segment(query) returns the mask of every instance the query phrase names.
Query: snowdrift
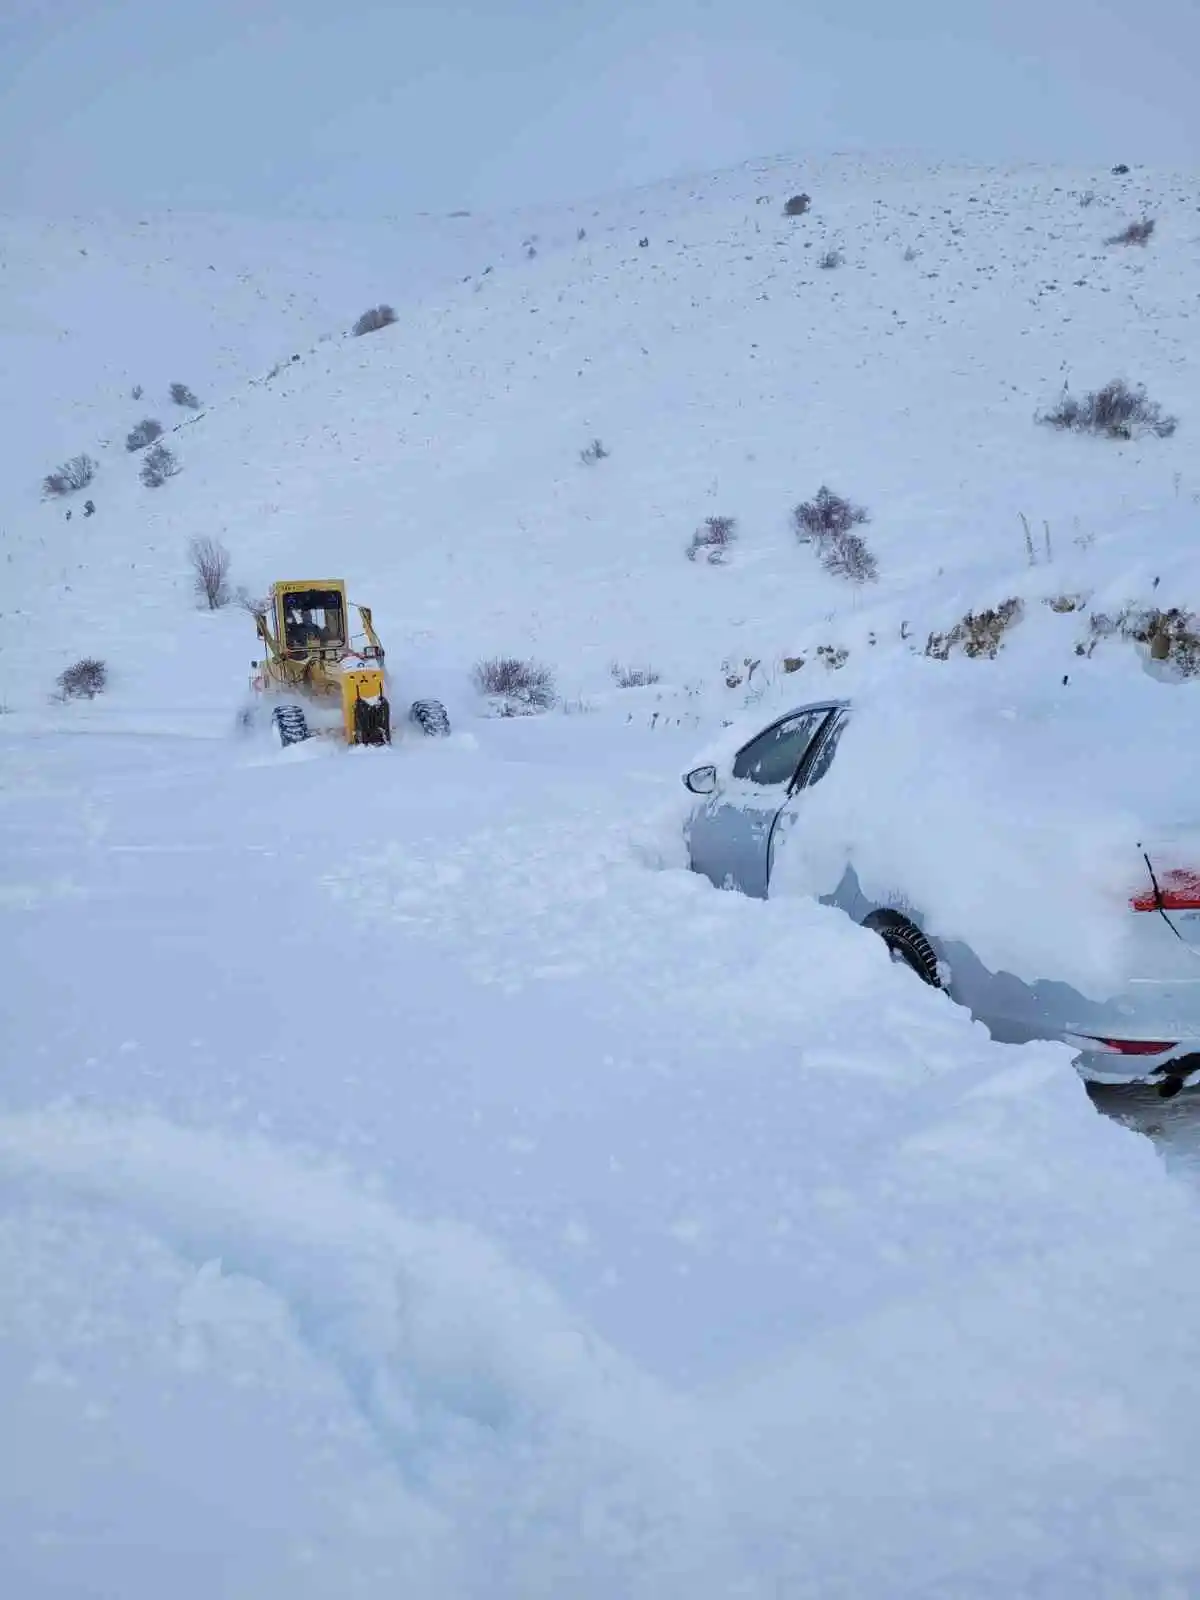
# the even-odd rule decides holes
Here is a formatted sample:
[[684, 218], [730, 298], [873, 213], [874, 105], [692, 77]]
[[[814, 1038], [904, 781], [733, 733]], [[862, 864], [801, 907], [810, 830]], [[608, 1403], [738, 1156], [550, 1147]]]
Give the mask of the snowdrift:
[[1017, 656], [988, 663], [897, 657], [876, 673], [860, 673], [844, 687], [853, 694], [852, 717], [828, 776], [797, 804], [799, 820], [777, 865], [776, 892], [830, 893], [851, 861], [868, 895], [917, 907], [932, 933], [969, 943], [986, 966], [1026, 979], [1059, 978], [1098, 1000], [1110, 997], [1136, 972], [1139, 930], [1128, 901], [1151, 886], [1141, 851], [1153, 845], [1156, 866], [1200, 868], [1200, 805], [1188, 749], [1200, 722], [1200, 687], [1159, 684], [1127, 660], [1091, 661], [1065, 682], [1049, 676], [1042, 660]]

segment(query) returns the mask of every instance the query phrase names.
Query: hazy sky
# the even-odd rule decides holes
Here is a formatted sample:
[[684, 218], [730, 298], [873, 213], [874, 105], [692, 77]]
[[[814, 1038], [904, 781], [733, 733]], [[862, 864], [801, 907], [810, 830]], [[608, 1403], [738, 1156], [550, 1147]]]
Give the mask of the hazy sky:
[[366, 216], [585, 197], [616, 187], [764, 155], [819, 150], [907, 150], [944, 158], [1200, 165], [1200, 0], [708, 0], [405, 0], [0, 0], [0, 208], [57, 215], [103, 209], [144, 212], [161, 207]]

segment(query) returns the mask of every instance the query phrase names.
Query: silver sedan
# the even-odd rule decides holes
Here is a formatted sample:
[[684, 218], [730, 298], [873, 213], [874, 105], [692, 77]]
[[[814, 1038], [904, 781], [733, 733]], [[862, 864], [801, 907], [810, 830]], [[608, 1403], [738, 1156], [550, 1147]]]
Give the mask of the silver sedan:
[[[922, 982], [944, 991], [986, 1025], [995, 1037], [1008, 1043], [1051, 1038], [1071, 1045], [1084, 1077], [1111, 1082], [1153, 1080], [1168, 1097], [1200, 1075], [1200, 881], [1156, 869], [1147, 858], [1145, 892], [1129, 900], [1129, 914], [1139, 917], [1137, 944], [1144, 969], [1127, 990], [1099, 1003], [1050, 976], [1030, 984], [1007, 972], [989, 972], [963, 940], [939, 935], [915, 904], [880, 904], [865, 894], [850, 860], [835, 890], [820, 898], [882, 937], [894, 959], [907, 965]], [[723, 770], [711, 764], [691, 769], [682, 781], [697, 800], [684, 828], [691, 866], [718, 887], [766, 899], [779, 855], [792, 829], [804, 826], [804, 795], [829, 772], [854, 717], [850, 702], [829, 700], [797, 706], [748, 739]]]

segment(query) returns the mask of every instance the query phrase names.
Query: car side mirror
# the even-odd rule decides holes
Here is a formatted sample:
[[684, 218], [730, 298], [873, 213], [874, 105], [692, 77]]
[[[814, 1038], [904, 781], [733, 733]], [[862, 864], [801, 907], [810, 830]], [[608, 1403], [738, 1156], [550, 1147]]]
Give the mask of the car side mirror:
[[682, 780], [686, 788], [695, 795], [710, 795], [716, 792], [718, 786], [716, 766], [710, 764], [705, 764], [689, 771]]

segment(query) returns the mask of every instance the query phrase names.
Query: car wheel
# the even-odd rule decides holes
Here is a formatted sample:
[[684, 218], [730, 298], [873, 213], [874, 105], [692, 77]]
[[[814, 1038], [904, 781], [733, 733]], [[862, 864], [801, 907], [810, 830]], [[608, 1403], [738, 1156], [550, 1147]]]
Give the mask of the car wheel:
[[945, 987], [938, 957], [931, 943], [917, 926], [900, 913], [890, 910], [878, 910], [869, 914], [863, 921], [863, 926], [877, 933], [883, 940], [893, 959], [906, 965], [926, 984], [939, 989]]

